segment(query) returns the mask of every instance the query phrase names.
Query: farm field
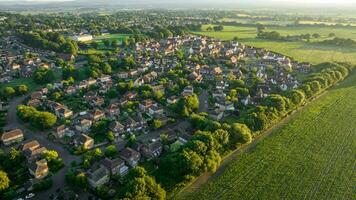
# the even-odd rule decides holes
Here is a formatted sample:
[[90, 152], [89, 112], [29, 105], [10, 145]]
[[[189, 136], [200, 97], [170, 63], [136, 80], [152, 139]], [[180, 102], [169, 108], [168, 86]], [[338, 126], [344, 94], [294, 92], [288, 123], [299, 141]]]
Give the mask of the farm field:
[[287, 199], [333, 199], [338, 200], [353, 199], [355, 194], [354, 181], [356, 145], [356, 122], [356, 73], [342, 83], [332, 89], [326, 94], [293, 115], [291, 120], [276, 131], [269, 137], [264, 139], [253, 149], [239, 155], [218, 175], [214, 176], [198, 189], [191, 189], [179, 195], [178, 199]]
[[[343, 48], [318, 44], [317, 43], [276, 41], [260, 39], [256, 39], [256, 27], [250, 26], [224, 26], [224, 30], [220, 32], [205, 31], [209, 25], [205, 25], [202, 32], [194, 32], [197, 34], [219, 38], [225, 40], [233, 39], [234, 37], [238, 37], [239, 41], [245, 44], [261, 48], [266, 48], [273, 51], [292, 57], [297, 60], [303, 62], [309, 62], [315, 64], [329, 61], [346, 62], [351, 62], [356, 63], [356, 48]], [[334, 33], [339, 37], [356, 39], [356, 28], [348, 27], [341, 28], [317, 27], [268, 27], [268, 31], [277, 31], [284, 35], [291, 35], [311, 33], [309, 34], [318, 33], [322, 36], [321, 39], [327, 39], [329, 33]]]

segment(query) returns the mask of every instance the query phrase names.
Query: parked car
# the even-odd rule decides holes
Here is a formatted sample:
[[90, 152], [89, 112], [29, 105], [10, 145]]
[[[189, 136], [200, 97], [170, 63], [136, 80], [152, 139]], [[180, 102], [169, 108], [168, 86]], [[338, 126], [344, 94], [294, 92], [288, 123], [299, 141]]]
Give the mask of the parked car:
[[31, 193], [27, 195], [24, 197], [27, 199], [33, 198], [35, 195], [34, 193]]

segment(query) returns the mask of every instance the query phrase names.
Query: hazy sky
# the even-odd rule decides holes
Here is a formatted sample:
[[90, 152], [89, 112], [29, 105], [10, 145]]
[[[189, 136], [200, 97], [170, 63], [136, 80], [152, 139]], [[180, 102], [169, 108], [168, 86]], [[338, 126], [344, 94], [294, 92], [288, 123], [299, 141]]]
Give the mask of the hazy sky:
[[334, 6], [341, 5], [346, 6], [351, 5], [356, 6], [356, 0], [177, 0], [179, 1], [173, 0], [0, 0], [0, 2], [15, 3], [21, 2], [36, 3], [40, 3], [44, 2], [46, 3], [55, 2], [76, 1], [84, 3], [95, 3], [93, 2], [99, 3], [105, 5], [105, 3], [112, 4], [112, 3], [121, 4], [133, 4], [137, 3], [150, 5], [151, 4], [183, 4], [187, 5], [192, 4], [200, 4], [204, 3], [208, 4], [221, 5], [231, 4], [238, 5], [246, 4], [253, 5], [284, 5], [297, 5], [301, 6], [305, 5], [306, 6], [310, 5], [317, 6], [329, 6], [336, 5]]
[[[356, 0], [271, 0], [269, 1], [280, 2], [299, 3], [356, 3]], [[41, 1], [45, 2], [58, 1], [76, 1], [74, 0], [0, 0], [1, 1], [7, 1], [11, 2], [22, 1]], [[236, 2], [251, 1], [255, 1], [253, 0], [221, 0], [218, 2]], [[213, 2], [210, 0], [193, 0], [190, 2]], [[128, 0], [117, 0], [117, 2], [126, 2], [130, 0]], [[147, 2], [154, 2], [158, 0], [156, 0], [147, 0]], [[105, 1], [106, 0], [102, 0], [104, 4]], [[167, 2], [171, 1], [172, 0], [167, 0]], [[90, 3], [90, 0], [86, 0], [89, 1]]]

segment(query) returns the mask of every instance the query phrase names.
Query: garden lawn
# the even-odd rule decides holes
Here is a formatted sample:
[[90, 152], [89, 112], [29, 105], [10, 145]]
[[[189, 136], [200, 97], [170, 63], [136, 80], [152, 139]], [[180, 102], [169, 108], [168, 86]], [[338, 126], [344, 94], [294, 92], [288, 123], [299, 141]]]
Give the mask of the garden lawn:
[[295, 114], [290, 121], [277, 130], [270, 137], [263, 139], [254, 149], [239, 155], [218, 175], [214, 176], [197, 190], [189, 189], [179, 195], [178, 199], [205, 199], [281, 199], [313, 199], [328, 200], [353, 199], [355, 194], [355, 184], [354, 177], [356, 156], [356, 73], [346, 80]]

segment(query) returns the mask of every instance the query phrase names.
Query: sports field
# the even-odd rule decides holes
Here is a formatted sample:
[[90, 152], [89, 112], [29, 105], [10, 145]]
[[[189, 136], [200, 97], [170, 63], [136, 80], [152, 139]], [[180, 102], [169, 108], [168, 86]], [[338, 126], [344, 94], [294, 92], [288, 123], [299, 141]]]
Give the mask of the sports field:
[[355, 186], [354, 173], [356, 169], [356, 85], [356, 73], [346, 80], [295, 114], [292, 119], [269, 137], [263, 140], [253, 149], [240, 155], [229, 164], [219, 176], [214, 176], [197, 190], [181, 194], [179, 199], [260, 199], [329, 199], [342, 200], [355, 198]]
[[[256, 38], [256, 28], [252, 26], [224, 26], [224, 30], [219, 32], [210, 31], [206, 31], [206, 28], [211, 25], [205, 25], [202, 32], [196, 32], [197, 34], [210, 36], [225, 40], [229, 40], [237, 37], [239, 41], [245, 44], [261, 48], [265, 48], [291, 57], [299, 61], [308, 62], [316, 64], [329, 61], [350, 62], [356, 63], [356, 49], [349, 47], [340, 47], [324, 45], [319, 44], [314, 41], [310, 42], [297, 42], [275, 41], [259, 39]], [[326, 27], [269, 27], [267, 31], [279, 31], [283, 36], [290, 35], [304, 34], [311, 33], [309, 34], [317, 33], [321, 35], [321, 39], [327, 39], [330, 33], [335, 33], [337, 37], [356, 39], [356, 27], [344, 27], [340, 28]]]

